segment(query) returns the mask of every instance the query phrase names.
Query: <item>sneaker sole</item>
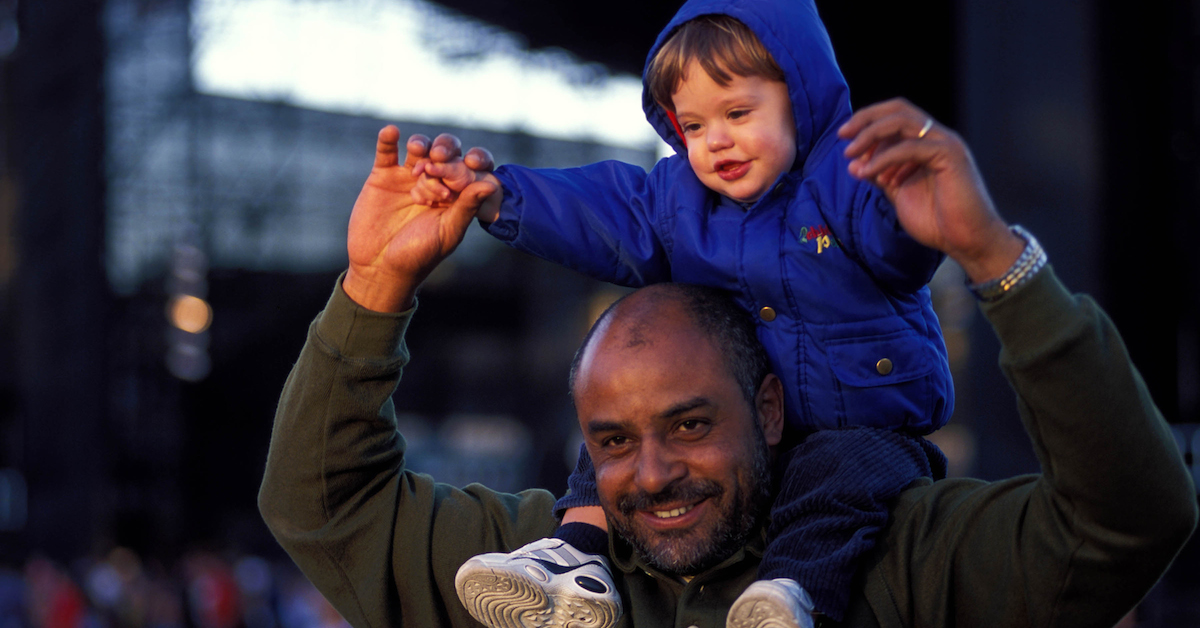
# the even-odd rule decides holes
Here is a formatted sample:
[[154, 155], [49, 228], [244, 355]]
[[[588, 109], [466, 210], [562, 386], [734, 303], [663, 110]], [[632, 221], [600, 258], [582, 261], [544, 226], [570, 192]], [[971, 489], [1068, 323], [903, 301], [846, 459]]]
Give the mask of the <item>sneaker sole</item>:
[[497, 567], [492, 567], [468, 561], [468, 569], [456, 584], [459, 596], [470, 614], [477, 620], [492, 628], [609, 628], [616, 622], [616, 607], [611, 604], [574, 596], [559, 596], [547, 595], [542, 585], [522, 571], [511, 571]]
[[778, 601], [766, 599], [757, 599], [739, 604], [735, 603], [731, 609], [727, 618], [727, 628], [797, 628], [798, 624], [790, 611]]

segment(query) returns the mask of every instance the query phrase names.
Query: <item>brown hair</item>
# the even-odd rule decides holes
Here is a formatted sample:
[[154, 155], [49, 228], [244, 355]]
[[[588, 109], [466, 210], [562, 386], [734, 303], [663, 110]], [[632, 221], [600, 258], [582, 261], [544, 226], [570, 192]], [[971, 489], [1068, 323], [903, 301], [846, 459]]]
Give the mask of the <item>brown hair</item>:
[[652, 97], [661, 106], [670, 111], [674, 111], [672, 96], [685, 77], [686, 68], [691, 61], [696, 60], [711, 79], [723, 87], [728, 86], [733, 74], [744, 77], [758, 76], [784, 82], [784, 73], [758, 38], [745, 24], [731, 17], [723, 15], [705, 15], [686, 22], [673, 33], [655, 54], [646, 73], [646, 81]]

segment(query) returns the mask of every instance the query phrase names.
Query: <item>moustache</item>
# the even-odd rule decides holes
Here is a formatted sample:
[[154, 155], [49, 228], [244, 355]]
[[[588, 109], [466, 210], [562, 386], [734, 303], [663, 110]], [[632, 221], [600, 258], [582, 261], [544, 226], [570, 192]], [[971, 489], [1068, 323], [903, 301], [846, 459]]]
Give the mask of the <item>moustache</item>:
[[622, 496], [616, 503], [617, 509], [624, 515], [628, 516], [639, 510], [651, 510], [658, 506], [672, 503], [685, 502], [697, 502], [703, 499], [720, 497], [724, 492], [724, 487], [712, 480], [699, 480], [681, 484], [673, 484], [658, 493], [651, 494], [644, 491], [638, 491]]

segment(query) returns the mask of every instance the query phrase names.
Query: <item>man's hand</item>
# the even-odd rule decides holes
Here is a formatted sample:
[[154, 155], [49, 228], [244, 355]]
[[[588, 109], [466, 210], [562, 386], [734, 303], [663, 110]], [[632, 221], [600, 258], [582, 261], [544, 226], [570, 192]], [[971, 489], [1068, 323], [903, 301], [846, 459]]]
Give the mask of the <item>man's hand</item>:
[[414, 168], [414, 173], [419, 177], [417, 185], [412, 192], [414, 202], [437, 207], [453, 203], [461, 192], [474, 182], [487, 181], [496, 186], [496, 191], [486, 199], [476, 215], [485, 222], [494, 222], [498, 216], [502, 195], [499, 180], [490, 174], [494, 167], [494, 159], [488, 150], [476, 147], [469, 150], [464, 158], [461, 153], [461, 142], [455, 135], [441, 134], [435, 140], [427, 158], [419, 161]]
[[855, 177], [873, 182], [884, 191], [895, 207], [900, 225], [918, 242], [944, 252], [962, 266], [972, 281], [978, 283], [1002, 276], [1020, 255], [1024, 245], [1021, 239], [1011, 233], [996, 211], [967, 147], [957, 134], [935, 122], [921, 135], [922, 128], [933, 119], [906, 100], [895, 99], [867, 107], [857, 112], [837, 131], [840, 137], [851, 140], [844, 153], [850, 159], [849, 172]]
[[496, 191], [496, 186], [486, 181], [470, 182], [461, 189], [453, 202], [438, 207], [414, 202], [412, 192], [420, 178], [413, 170], [421, 160], [428, 158], [430, 143], [427, 137], [416, 134], [408, 139], [406, 161], [399, 162], [399, 129], [390, 125], [379, 131], [374, 166], [357, 199], [350, 220], [348, 234], [349, 269], [342, 287], [350, 298], [367, 309], [386, 312], [399, 312], [411, 307], [417, 287], [439, 263], [457, 247], [482, 201]]

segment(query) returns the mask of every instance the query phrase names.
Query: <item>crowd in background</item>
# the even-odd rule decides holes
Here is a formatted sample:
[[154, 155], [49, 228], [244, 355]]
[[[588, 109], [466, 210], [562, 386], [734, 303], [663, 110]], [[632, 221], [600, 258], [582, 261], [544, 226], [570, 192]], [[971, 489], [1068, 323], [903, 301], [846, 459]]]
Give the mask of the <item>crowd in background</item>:
[[65, 566], [42, 556], [31, 557], [22, 567], [0, 567], [0, 628], [343, 628], [349, 626], [290, 562], [269, 560], [253, 555], [224, 555], [203, 551], [189, 553], [172, 566], [141, 558], [126, 548], [116, 548], [104, 556], [86, 558]]

